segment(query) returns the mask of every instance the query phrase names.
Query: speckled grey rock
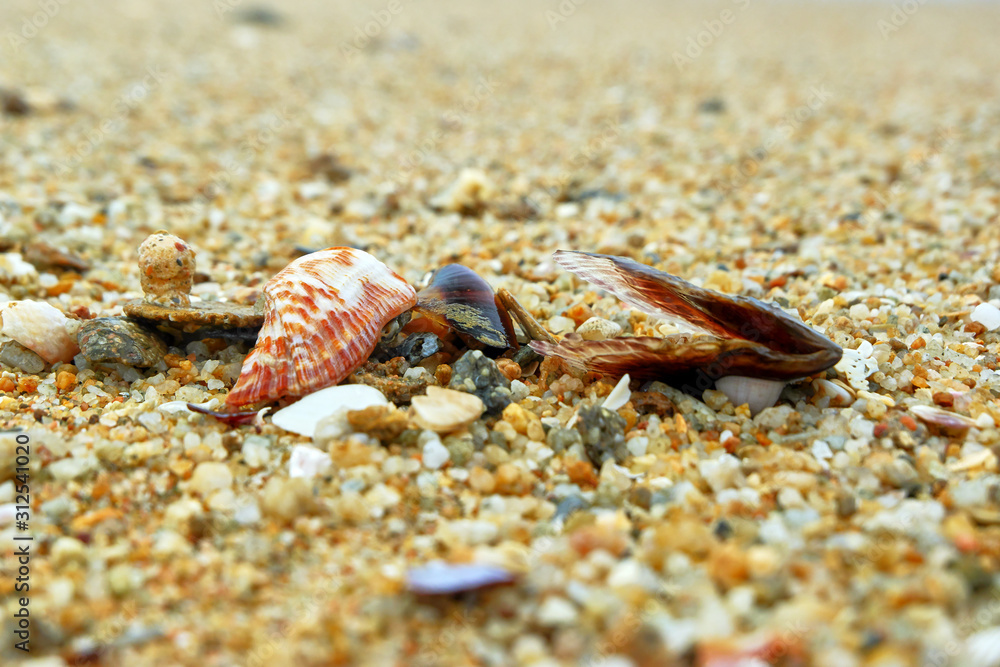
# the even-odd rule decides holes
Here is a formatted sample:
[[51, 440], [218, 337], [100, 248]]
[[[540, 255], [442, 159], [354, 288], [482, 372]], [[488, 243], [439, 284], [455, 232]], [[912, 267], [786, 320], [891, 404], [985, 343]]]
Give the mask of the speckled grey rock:
[[546, 436], [546, 443], [555, 453], [560, 453], [577, 443], [582, 443], [582, 438], [581, 433], [577, 430], [572, 428], [554, 427], [549, 430]]
[[15, 368], [29, 374], [37, 374], [42, 372], [46, 366], [46, 362], [38, 354], [15, 341], [7, 341], [0, 345], [0, 364]]
[[560, 502], [557, 507], [555, 513], [552, 518], [552, 522], [563, 522], [572, 514], [578, 511], [590, 509], [591, 503], [581, 496], [577, 495], [571, 495]]
[[614, 459], [616, 463], [623, 463], [629, 454], [625, 444], [625, 436], [626, 420], [612, 410], [598, 406], [591, 406], [580, 409], [579, 418], [575, 425], [582, 438], [585, 451], [593, 464], [598, 468], [609, 458]]
[[493, 360], [487, 357], [481, 351], [475, 350], [466, 352], [453, 366], [453, 373], [448, 388], [475, 394], [483, 401], [488, 415], [498, 415], [505, 407], [511, 403], [510, 380], [503, 375]]
[[135, 322], [122, 317], [91, 319], [80, 328], [78, 340], [82, 355], [91, 363], [119, 363], [136, 367], [149, 367], [158, 363], [167, 352], [167, 347], [156, 335]]

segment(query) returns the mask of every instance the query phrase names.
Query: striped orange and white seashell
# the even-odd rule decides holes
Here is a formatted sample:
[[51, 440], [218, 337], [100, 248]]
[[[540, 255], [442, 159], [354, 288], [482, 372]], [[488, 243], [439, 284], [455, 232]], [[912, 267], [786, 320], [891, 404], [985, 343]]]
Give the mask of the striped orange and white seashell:
[[265, 319], [254, 348], [245, 359], [240, 376], [226, 400], [231, 407], [288, 397], [298, 397], [340, 382], [368, 358], [379, 339], [381, 329], [394, 318], [416, 304], [415, 290], [401, 277], [368, 253], [348, 247], [334, 247], [298, 258], [264, 285]]

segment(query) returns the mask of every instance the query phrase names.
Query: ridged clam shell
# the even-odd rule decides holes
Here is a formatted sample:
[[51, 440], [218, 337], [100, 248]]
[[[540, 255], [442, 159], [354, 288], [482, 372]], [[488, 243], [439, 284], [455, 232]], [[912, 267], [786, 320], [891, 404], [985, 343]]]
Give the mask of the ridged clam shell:
[[255, 347], [245, 359], [240, 377], [226, 399], [227, 405], [236, 406], [288, 397], [298, 397], [340, 382], [368, 358], [378, 341], [381, 329], [391, 320], [417, 303], [415, 291], [406, 281], [368, 253], [348, 247], [334, 247], [307, 255], [293, 262], [267, 282], [262, 291], [265, 302], [265, 319]]
[[643, 379], [673, 378], [682, 381], [704, 374], [710, 380], [732, 375], [780, 380], [798, 378], [829, 368], [841, 358], [843, 350], [833, 342], [775, 306], [747, 297], [734, 297], [701, 288], [668, 274], [625, 258], [559, 250], [554, 257], [560, 265], [584, 279], [609, 291], [628, 304], [649, 314], [680, 320], [702, 331], [705, 335], [678, 334], [662, 338], [637, 337], [587, 341], [576, 335], [568, 335], [559, 344], [533, 341], [530, 346], [542, 355], [561, 357], [574, 366], [608, 375], [630, 374]]

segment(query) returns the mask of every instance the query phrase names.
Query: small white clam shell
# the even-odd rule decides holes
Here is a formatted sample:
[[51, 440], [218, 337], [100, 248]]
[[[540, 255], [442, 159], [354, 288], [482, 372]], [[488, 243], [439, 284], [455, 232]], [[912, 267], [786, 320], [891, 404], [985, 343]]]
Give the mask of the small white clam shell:
[[787, 383], [783, 380], [772, 380], [740, 376], [728, 376], [717, 379], [716, 388], [726, 394], [734, 406], [747, 404], [752, 414], [755, 415], [764, 409], [773, 406], [779, 398], [782, 390]]

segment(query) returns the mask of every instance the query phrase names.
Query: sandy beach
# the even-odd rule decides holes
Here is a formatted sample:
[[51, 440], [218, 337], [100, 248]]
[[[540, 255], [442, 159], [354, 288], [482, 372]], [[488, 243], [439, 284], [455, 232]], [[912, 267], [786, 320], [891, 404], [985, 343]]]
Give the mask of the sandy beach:
[[[480, 665], [632, 667], [1000, 665], [1000, 78], [997, 3], [843, 2], [435, 2], [101, 2], [7, 0], [0, 4], [0, 488], [0, 663], [36, 667], [79, 665]], [[620, 378], [575, 371], [552, 357], [534, 365], [470, 354], [459, 337], [419, 359], [373, 359], [345, 381], [377, 388], [376, 406], [345, 413], [310, 438], [277, 424], [285, 399], [255, 423], [229, 425], [183, 406], [224, 407], [261, 320], [252, 309], [272, 277], [299, 257], [336, 245], [364, 250], [419, 290], [432, 270], [459, 263], [511, 295], [553, 336], [596, 330], [626, 337], [675, 335], [679, 329], [564, 270], [551, 253], [561, 249], [627, 257], [713, 291], [773, 303], [845, 350], [841, 363], [787, 385], [774, 405], [754, 414], [718, 389], [683, 393], [665, 384], [633, 380], [620, 408], [600, 410]], [[193, 251], [191, 301], [240, 314], [223, 336], [172, 335], [125, 317], [126, 305], [143, 299], [139, 244], [162, 229]], [[468, 385], [474, 414], [453, 428], [438, 425], [432, 395], [481, 370], [493, 386]], [[482, 567], [498, 580], [457, 584], [457, 568], [441, 575], [456, 591], [427, 591], [416, 578], [434, 562]], [[11, 302], [46, 302], [60, 325], [18, 338]]]

